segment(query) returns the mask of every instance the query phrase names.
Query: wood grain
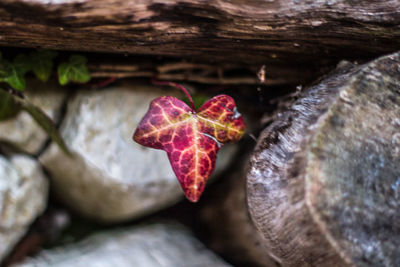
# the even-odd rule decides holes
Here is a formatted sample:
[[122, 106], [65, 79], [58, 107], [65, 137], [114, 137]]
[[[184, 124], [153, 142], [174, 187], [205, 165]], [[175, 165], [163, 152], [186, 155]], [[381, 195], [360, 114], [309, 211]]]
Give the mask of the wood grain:
[[[202, 62], [230, 62], [245, 65], [267, 65], [267, 78], [282, 79], [295, 75], [301, 83], [303, 76], [308, 76], [320, 72], [321, 68], [337, 63], [341, 59], [368, 59], [377, 55], [394, 51], [400, 47], [400, 1], [362, 0], [357, 1], [333, 0], [304, 1], [270, 0], [235, 1], [221, 0], [214, 1], [192, 0], [36, 0], [2, 0], [0, 4], [0, 45], [16, 47], [26, 47], [99, 52], [157, 55], [190, 58]], [[288, 69], [290, 74], [280, 74], [275, 69]]]
[[251, 167], [248, 173], [248, 200], [250, 213], [258, 230], [264, 237], [268, 250], [280, 260], [283, 266], [400, 266], [400, 230], [399, 226], [400, 214], [400, 55], [395, 53], [360, 66], [345, 65], [308, 90], [285, 112], [281, 113], [277, 120], [263, 131], [251, 160]]

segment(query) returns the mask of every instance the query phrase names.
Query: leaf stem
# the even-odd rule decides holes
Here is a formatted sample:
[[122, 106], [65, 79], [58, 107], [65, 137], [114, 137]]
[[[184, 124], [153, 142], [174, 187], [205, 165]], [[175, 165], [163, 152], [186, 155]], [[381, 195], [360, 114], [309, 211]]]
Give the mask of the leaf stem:
[[92, 87], [98, 89], [105, 87], [116, 81], [117, 77], [113, 76], [110, 77], [105, 80], [92, 84]]
[[178, 89], [182, 90], [189, 100], [191, 104], [192, 111], [195, 112], [195, 108], [193, 100], [191, 96], [187, 90], [186, 88], [179, 84], [172, 82], [164, 81], [160, 81], [153, 78], [152, 81], [153, 84], [158, 85], [167, 85], [178, 88]]

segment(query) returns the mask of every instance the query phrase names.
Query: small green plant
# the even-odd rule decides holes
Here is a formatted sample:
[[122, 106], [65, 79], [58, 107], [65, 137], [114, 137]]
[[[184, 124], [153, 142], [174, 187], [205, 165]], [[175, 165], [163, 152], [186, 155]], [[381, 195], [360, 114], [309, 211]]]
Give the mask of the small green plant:
[[58, 72], [59, 84], [64, 85], [71, 81], [74, 82], [81, 83], [85, 83], [89, 81], [90, 79], [90, 74], [87, 67], [86, 66], [87, 60], [85, 57], [78, 55], [74, 55], [70, 56], [69, 60], [70, 61], [61, 63], [58, 67]]
[[[11, 61], [4, 59], [0, 51], [0, 121], [14, 117], [22, 110], [28, 112], [37, 123], [49, 134], [50, 138], [58, 144], [63, 151], [69, 153], [67, 148], [55, 125], [49, 117], [38, 107], [29, 102], [22, 94], [26, 87], [25, 75], [31, 71], [40, 81], [47, 82], [53, 72], [54, 62], [58, 54], [54, 51], [41, 50], [32, 52], [28, 54], [19, 54]], [[65, 85], [71, 82], [80, 83], [87, 83], [91, 78], [89, 71], [86, 65], [87, 61], [86, 57], [78, 55], [71, 55], [68, 61], [59, 63], [57, 68], [58, 80], [61, 85]]]
[[48, 81], [51, 75], [53, 68], [54, 63], [53, 62], [56, 57], [58, 53], [54, 51], [43, 50], [45, 51], [40, 51], [31, 53], [30, 56], [30, 62], [34, 63], [33, 67], [32, 65], [32, 70], [36, 77], [40, 80], [44, 82]]
[[9, 61], [4, 59], [0, 53], [0, 82], [4, 82], [9, 84], [10, 86], [19, 91], [24, 91], [26, 84], [24, 76], [31, 68], [31, 64], [25, 55], [21, 54], [15, 57], [12, 63]]
[[[32, 52], [28, 55], [23, 54], [19, 54], [14, 58], [12, 62], [3, 58], [0, 51], [0, 82], [4, 82], [8, 84], [17, 91], [24, 91], [26, 86], [25, 76], [28, 72], [32, 72], [38, 79], [44, 82], [48, 81], [53, 71], [54, 61], [58, 54], [57, 52], [44, 50]], [[85, 83], [89, 81], [91, 77], [88, 69], [86, 65], [87, 61], [86, 57], [79, 55], [71, 55], [68, 61], [60, 62], [57, 69], [58, 78], [60, 85], [65, 85], [70, 82], [81, 83]]]

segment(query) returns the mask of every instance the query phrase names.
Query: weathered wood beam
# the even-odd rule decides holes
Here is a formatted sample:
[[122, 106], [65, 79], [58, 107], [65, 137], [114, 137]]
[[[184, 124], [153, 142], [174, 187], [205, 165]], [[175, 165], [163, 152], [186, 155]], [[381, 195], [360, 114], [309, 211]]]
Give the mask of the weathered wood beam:
[[[283, 0], [236, 1], [220, 0], [216, 1], [190, 0], [14, 0], [2, 0], [0, 4], [0, 45], [8, 46], [119, 53], [158, 55], [191, 58], [205, 62], [232, 62], [247, 65], [267, 65], [267, 74], [277, 67], [285, 66], [298, 76], [310, 71], [318, 72], [322, 66], [329, 65], [343, 58], [352, 59], [364, 59], [379, 54], [393, 51], [400, 46], [400, 1], [363, 0], [357, 1], [333, 0], [303, 1], [295, 0], [291, 1]], [[279, 80], [288, 76], [278, 73], [266, 77]]]

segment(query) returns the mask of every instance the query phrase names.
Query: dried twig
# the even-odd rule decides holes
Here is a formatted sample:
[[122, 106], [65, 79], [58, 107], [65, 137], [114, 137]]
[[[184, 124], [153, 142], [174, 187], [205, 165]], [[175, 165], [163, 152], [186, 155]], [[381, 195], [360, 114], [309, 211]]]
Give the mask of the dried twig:
[[268, 86], [285, 84], [287, 81], [280, 79], [270, 79], [266, 78], [262, 81], [259, 80], [256, 73], [253, 75], [250, 74], [241, 76], [236, 74], [231, 76], [227, 75], [227, 71], [232, 71], [236, 73], [245, 72], [249, 73], [249, 71], [244, 70], [237, 66], [230, 65], [228, 66], [217, 66], [202, 64], [183, 62], [175, 62], [156, 66], [124, 65], [93, 65], [89, 66], [93, 78], [103, 78], [112, 77], [119, 78], [146, 77], [156, 77], [160, 80], [195, 82], [205, 84], [237, 85], [241, 84], [250, 85], [264, 85]]

